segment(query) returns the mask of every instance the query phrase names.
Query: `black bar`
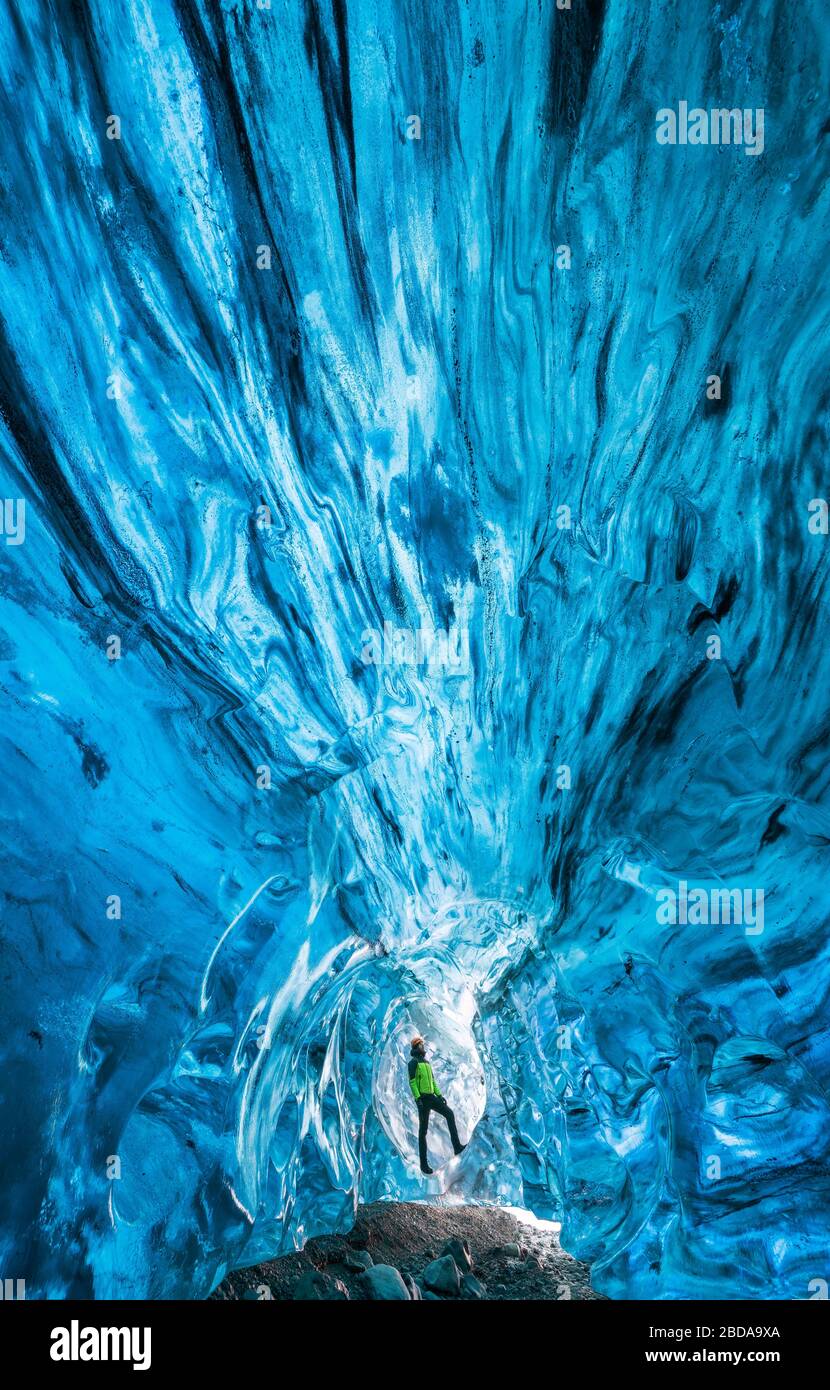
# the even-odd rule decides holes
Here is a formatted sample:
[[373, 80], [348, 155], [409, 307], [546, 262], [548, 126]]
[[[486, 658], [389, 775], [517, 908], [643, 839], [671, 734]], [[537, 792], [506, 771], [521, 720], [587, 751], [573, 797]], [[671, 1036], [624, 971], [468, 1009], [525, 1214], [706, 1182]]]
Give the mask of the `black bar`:
[[[375, 1303], [248, 1302], [4, 1302], [0, 1315], [5, 1363], [52, 1376], [135, 1373], [130, 1354], [150, 1362], [143, 1375], [232, 1378], [267, 1375], [282, 1378], [290, 1369], [310, 1374], [354, 1372], [355, 1348], [384, 1360], [391, 1382], [407, 1381], [410, 1352], [426, 1336], [434, 1353], [444, 1347], [463, 1365], [471, 1366], [487, 1346], [500, 1346], [517, 1374], [527, 1374], [541, 1361], [553, 1376], [564, 1372], [585, 1377], [628, 1370], [645, 1377], [661, 1376], [677, 1367], [694, 1381], [696, 1373], [716, 1364], [792, 1374], [820, 1364], [827, 1332], [827, 1316], [807, 1302], [461, 1302], [433, 1303], [391, 1312]], [[53, 1360], [52, 1348], [80, 1357], [81, 1348], [101, 1351], [100, 1329], [138, 1329], [142, 1336], [103, 1343], [127, 1354], [127, 1359]], [[149, 1348], [143, 1329], [150, 1329]]]

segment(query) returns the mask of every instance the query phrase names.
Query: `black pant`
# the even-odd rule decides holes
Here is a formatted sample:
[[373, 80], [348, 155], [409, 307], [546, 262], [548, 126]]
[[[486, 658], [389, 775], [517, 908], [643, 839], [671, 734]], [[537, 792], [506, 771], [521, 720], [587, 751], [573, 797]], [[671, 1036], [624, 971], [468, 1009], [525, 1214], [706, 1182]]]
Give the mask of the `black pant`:
[[419, 1118], [419, 1131], [418, 1138], [420, 1163], [422, 1168], [428, 1167], [427, 1154], [427, 1136], [430, 1114], [433, 1110], [444, 1117], [447, 1123], [450, 1137], [454, 1150], [457, 1154], [461, 1147], [453, 1111], [442, 1097], [431, 1094], [426, 1094], [421, 1096], [418, 1102]]

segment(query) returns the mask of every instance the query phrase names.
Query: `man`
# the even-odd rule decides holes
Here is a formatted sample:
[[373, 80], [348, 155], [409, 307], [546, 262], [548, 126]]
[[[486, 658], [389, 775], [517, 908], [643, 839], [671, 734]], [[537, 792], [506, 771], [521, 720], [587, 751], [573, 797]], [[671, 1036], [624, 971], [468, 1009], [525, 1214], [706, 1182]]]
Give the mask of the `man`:
[[420, 1035], [412, 1039], [409, 1066], [409, 1083], [418, 1108], [419, 1116], [419, 1128], [418, 1141], [421, 1173], [431, 1175], [434, 1171], [428, 1166], [427, 1153], [427, 1136], [430, 1113], [434, 1110], [445, 1118], [455, 1154], [460, 1154], [467, 1146], [460, 1142], [453, 1112], [441, 1095], [430, 1064], [426, 1059], [425, 1043]]

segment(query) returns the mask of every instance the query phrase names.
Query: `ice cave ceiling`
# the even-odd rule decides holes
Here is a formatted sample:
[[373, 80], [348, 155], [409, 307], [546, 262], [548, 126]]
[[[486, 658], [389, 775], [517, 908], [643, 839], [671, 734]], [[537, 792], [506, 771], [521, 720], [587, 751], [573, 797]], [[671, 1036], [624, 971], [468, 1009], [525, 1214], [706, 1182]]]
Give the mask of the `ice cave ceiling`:
[[[828, 58], [826, 9], [820, 1], [698, 4], [531, 0], [85, 0], [77, 5], [9, 0], [1, 19], [0, 665], [3, 689], [0, 1264], [36, 1297], [205, 1296], [225, 1271], [349, 1223], [358, 1196], [514, 1203], [562, 1220], [565, 1248], [594, 1264], [594, 1285], [614, 1297], [801, 1297], [828, 1272], [828, 644], [824, 641], [828, 538], [812, 523], [828, 483]], [[402, 1046], [411, 1026], [428, 1033], [474, 1141], [426, 1186], [417, 1171]], [[659, 145], [654, 113], [681, 102], [766, 111], [764, 148]], [[732, 889], [752, 905], [742, 920], [711, 920]]]

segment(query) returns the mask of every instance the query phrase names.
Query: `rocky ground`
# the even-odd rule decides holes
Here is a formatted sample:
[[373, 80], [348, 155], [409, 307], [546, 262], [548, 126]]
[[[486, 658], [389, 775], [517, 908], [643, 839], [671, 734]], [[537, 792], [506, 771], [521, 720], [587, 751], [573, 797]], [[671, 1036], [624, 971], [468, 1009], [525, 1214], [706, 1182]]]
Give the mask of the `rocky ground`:
[[418, 1203], [378, 1203], [359, 1209], [357, 1221], [348, 1234], [310, 1239], [303, 1251], [231, 1273], [210, 1297], [219, 1300], [314, 1299], [391, 1300], [395, 1299], [582, 1300], [602, 1298], [591, 1288], [589, 1267], [562, 1252], [555, 1229], [528, 1225], [501, 1208], [447, 1207]]

